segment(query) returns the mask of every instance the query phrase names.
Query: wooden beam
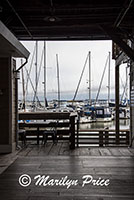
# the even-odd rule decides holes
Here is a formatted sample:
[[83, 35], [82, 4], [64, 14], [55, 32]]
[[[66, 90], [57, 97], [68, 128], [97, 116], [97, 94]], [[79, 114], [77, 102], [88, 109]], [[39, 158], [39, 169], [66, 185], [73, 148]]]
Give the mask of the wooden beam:
[[115, 57], [116, 61], [115, 59], [116, 65], [116, 66], [119, 65], [121, 65], [123, 61], [126, 61], [128, 57], [127, 56], [123, 51], [116, 59]]
[[133, 2], [133, 0], [130, 0], [128, 4], [126, 5], [125, 6], [126, 2], [127, 2], [126, 0], [124, 5], [123, 6], [123, 7], [116, 20], [114, 26], [119, 27], [119, 26], [123, 20], [131, 6]]
[[31, 120], [35, 119], [37, 120], [42, 119], [46, 120], [51, 119], [58, 119], [56, 120], [61, 119], [69, 119], [70, 115], [70, 113], [66, 112], [61, 113], [63, 112], [29, 112], [27, 113], [19, 113], [19, 120]]
[[118, 36], [117, 35], [113, 35], [112, 38], [112, 39], [117, 45], [121, 47], [121, 48], [126, 54], [130, 59], [134, 61], [134, 50], [129, 47], [127, 43], [126, 45], [126, 42], [122, 41], [124, 40], [122, 39]]
[[102, 29], [103, 27], [103, 29], [110, 37], [124, 52], [133, 62], [134, 60], [134, 51], [123, 39], [119, 36], [119, 32], [118, 29], [113, 28], [109, 27], [111, 28], [103, 26]]
[[0, 45], [1, 43], [0, 48], [0, 54], [4, 54], [13, 56], [14, 57], [23, 57], [28, 58], [30, 54], [29, 52], [19, 41], [8, 29], [0, 20]]

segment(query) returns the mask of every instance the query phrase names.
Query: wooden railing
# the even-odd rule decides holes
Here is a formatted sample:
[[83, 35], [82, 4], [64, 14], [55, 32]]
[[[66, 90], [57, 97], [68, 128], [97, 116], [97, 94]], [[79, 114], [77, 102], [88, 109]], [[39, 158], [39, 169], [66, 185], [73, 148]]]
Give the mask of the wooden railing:
[[76, 131], [75, 137], [77, 145], [78, 146], [84, 145], [99, 146], [101, 147], [106, 146], [129, 146], [129, 130], [120, 130], [118, 137], [116, 136], [116, 132], [115, 130], [103, 129], [97, 129], [83, 130], [79, 129], [81, 130]]
[[[75, 148], [75, 117], [77, 116], [76, 113], [60, 112], [29, 112], [27, 113], [19, 113], [19, 120], [23, 120], [24, 122], [20, 123], [19, 126], [20, 129], [25, 128], [27, 133], [27, 137], [29, 135], [33, 136], [36, 135], [38, 136], [38, 140], [40, 139], [40, 134], [43, 130], [45, 128], [50, 127], [54, 127], [55, 122], [51, 121], [50, 123], [46, 124], [40, 123], [37, 127], [37, 124], [31, 123], [33, 124], [27, 123], [24, 121], [29, 120], [46, 120], [44, 121], [51, 120], [55, 120], [59, 121], [57, 124], [57, 135], [61, 135], [65, 137], [61, 137], [63, 139], [69, 139], [70, 143], [70, 148], [73, 149]], [[33, 128], [35, 128], [34, 130], [30, 130]], [[60, 139], [60, 136], [59, 138], [57, 139]], [[37, 128], [38, 130], [35, 129]], [[40, 142], [36, 142], [38, 143]]]
[[[129, 142], [130, 134], [129, 130], [120, 130], [119, 134], [117, 135], [115, 130], [105, 129], [95, 129], [83, 130], [79, 129], [79, 125], [77, 122], [77, 129], [75, 126], [75, 121], [76, 113], [72, 113], [64, 112], [63, 113], [59, 112], [35, 112], [31, 113], [19, 113], [19, 119], [24, 121], [26, 120], [58, 120], [57, 131], [58, 139], [60, 140], [69, 139], [70, 143], [70, 149], [74, 149], [76, 144], [78, 146], [84, 145], [93, 146], [101, 146], [99, 147], [108, 146], [129, 146]], [[37, 134], [37, 130], [35, 129], [31, 131], [32, 130], [30, 129], [35, 127], [34, 123], [30, 126], [29, 123], [20, 123], [20, 128], [30, 128], [27, 130], [27, 134], [34, 135], [34, 133]], [[38, 132], [41, 133], [45, 127], [51, 127], [55, 126], [53, 121], [51, 123], [44, 125], [40, 125]], [[64, 137], [59, 137], [61, 135]]]

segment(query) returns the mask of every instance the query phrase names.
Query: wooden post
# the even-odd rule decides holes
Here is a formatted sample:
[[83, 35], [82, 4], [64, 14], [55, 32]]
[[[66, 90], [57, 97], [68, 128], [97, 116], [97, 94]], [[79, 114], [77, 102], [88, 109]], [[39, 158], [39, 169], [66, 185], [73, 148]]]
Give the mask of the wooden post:
[[70, 145], [70, 149], [75, 149], [75, 116], [70, 116], [70, 134], [71, 132], [70, 140], [71, 144]]
[[126, 144], [129, 145], [129, 136], [130, 132], [128, 131], [126, 131]]
[[77, 125], [77, 147], [79, 147], [79, 126], [80, 116], [78, 114]]
[[99, 131], [99, 146], [102, 147], [103, 147], [103, 131]]
[[118, 64], [115, 68], [115, 101], [116, 105], [115, 103], [116, 115], [116, 123], [115, 121], [116, 126], [115, 124], [116, 130], [116, 144], [119, 144], [119, 66]]
[[105, 131], [105, 144], [106, 146], [109, 142], [109, 131]]
[[39, 145], [39, 138], [40, 134], [39, 131], [39, 127], [37, 127], [37, 145]]

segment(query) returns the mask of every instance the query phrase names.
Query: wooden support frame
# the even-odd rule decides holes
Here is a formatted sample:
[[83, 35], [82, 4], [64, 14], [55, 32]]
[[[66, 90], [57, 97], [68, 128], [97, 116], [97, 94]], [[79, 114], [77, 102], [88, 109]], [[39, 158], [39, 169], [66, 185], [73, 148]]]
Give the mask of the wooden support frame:
[[124, 62], [122, 61], [126, 61], [128, 58], [124, 52], [122, 52], [116, 59], [115, 57], [116, 61], [115, 59], [116, 65], [120, 65]]
[[[125, 38], [126, 40], [126, 37], [124, 33], [121, 33], [121, 32], [118, 28], [112, 27], [101, 26], [101, 27], [109, 36], [123, 51], [122, 54], [119, 55], [116, 59], [116, 68], [115, 77], [116, 75], [115, 80], [116, 78], [115, 84], [116, 90], [115, 88], [116, 92], [115, 90], [116, 96], [116, 142], [118, 145], [119, 141], [119, 76], [118, 78], [119, 74], [119, 65], [121, 64], [125, 57], [125, 53], [134, 63], [134, 49], [129, 46], [124, 40]], [[130, 121], [130, 124], [132, 124], [132, 121]], [[122, 36], [122, 37], [120, 36], [121, 34]], [[131, 76], [130, 77], [131, 79]], [[131, 110], [130, 111], [131, 113]], [[131, 128], [131, 125], [130, 126]]]
[[106, 27], [104, 26], [102, 27], [103, 29], [110, 37], [124, 52], [133, 62], [134, 60], [134, 50], [120, 37], [118, 33], [120, 32], [119, 29], [110, 27]]

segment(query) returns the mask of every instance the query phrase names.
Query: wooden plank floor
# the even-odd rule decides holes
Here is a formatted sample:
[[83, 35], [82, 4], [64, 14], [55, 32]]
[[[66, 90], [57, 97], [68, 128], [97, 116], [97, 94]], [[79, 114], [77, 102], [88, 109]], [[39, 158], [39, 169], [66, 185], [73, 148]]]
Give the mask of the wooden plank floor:
[[[85, 199], [94, 200], [130, 200], [134, 199], [134, 149], [128, 148], [114, 148], [99, 148], [97, 147], [77, 148], [73, 151], [69, 150], [68, 143], [65, 142], [56, 144], [48, 143], [44, 146], [45, 145], [36, 146], [38, 145], [29, 145], [25, 148], [15, 154], [5, 155], [0, 155], [0, 167], [8, 166], [5, 171], [1, 173], [0, 178], [0, 199], [5, 200], [74, 200], [81, 200]], [[68, 175], [68, 179], [78, 180], [78, 185], [72, 186], [68, 189], [64, 186], [36, 186], [35, 183], [36, 182], [34, 178], [37, 175], [49, 175], [51, 179], [59, 179]], [[111, 183], [107, 186], [95, 186], [90, 183], [82, 187], [83, 179], [81, 178], [85, 175], [91, 175], [96, 180], [100, 178], [105, 179], [109, 179]], [[19, 183], [19, 177], [23, 174], [28, 174], [31, 178], [31, 184], [27, 187], [22, 187]]]

